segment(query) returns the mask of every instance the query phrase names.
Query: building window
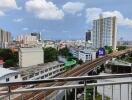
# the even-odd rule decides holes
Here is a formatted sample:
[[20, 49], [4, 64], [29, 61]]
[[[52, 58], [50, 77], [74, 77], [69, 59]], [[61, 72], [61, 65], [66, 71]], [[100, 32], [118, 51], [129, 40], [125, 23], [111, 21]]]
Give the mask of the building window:
[[45, 72], [43, 71], [41, 71], [41, 74]]
[[53, 69], [51, 68], [49, 68], [49, 71]]
[[42, 76], [41, 79], [44, 79], [44, 76]]
[[6, 78], [6, 82], [9, 82], [9, 78]]
[[63, 68], [61, 68], [60, 71], [63, 71]]
[[45, 78], [48, 77], [48, 73], [47, 75], [46, 73]]
[[47, 72], [49, 70], [47, 69], [44, 71]]
[[30, 77], [28, 78], [31, 78], [35, 76], [32, 74], [28, 76]]
[[88, 59], [88, 55], [86, 55], [86, 59]]
[[51, 74], [53, 73], [49, 73], [49, 76], [53, 75]]
[[52, 73], [55, 74], [57, 72], [55, 71]]
[[23, 80], [27, 80], [27, 77], [23, 77]]
[[55, 69], [57, 67], [55, 66], [52, 68]]
[[36, 75], [35, 76], [39, 75], [39, 72], [38, 72], [34, 74]]
[[16, 80], [18, 77], [18, 75], [16, 75], [15, 78]]

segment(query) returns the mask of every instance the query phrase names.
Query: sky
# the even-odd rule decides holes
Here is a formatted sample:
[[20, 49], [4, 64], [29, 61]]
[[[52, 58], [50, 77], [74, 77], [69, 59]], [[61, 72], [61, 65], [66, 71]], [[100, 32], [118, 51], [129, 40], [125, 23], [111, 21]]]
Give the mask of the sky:
[[117, 17], [117, 21], [118, 29], [117, 34], [118, 40], [123, 37], [123, 40], [132, 40], [132, 8], [131, 3], [132, 5], [132, 0], [0, 0], [0, 28], [11, 32], [14, 39], [17, 35], [24, 34], [29, 34], [32, 32], [41, 32], [44, 39], [51, 39], [55, 40], [60, 39], [84, 39], [85, 35], [85, 32], [90, 29], [92, 29], [92, 20], [97, 19], [101, 13], [105, 17], [115, 16]]

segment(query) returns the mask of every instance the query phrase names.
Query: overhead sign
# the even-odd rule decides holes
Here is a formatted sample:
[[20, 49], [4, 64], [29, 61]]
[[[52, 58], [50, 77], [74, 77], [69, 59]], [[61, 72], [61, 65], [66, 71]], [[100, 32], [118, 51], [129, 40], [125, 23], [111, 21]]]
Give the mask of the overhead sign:
[[99, 48], [97, 52], [97, 55], [100, 56], [105, 56], [106, 52], [105, 53], [105, 48]]

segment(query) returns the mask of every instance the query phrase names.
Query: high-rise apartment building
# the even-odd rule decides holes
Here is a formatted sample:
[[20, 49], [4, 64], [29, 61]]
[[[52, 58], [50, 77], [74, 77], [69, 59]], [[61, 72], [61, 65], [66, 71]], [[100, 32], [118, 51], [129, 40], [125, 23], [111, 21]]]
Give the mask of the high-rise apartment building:
[[89, 29], [87, 33], [86, 31], [85, 41], [91, 41], [91, 31]]
[[6, 48], [9, 42], [11, 42], [11, 33], [3, 30], [4, 29], [0, 29], [0, 47], [2, 48]]
[[36, 36], [39, 42], [40, 40], [41, 42], [41, 33], [37, 33], [35, 32], [30, 34], [32, 35], [30, 36]]
[[100, 18], [96, 20], [93, 21], [93, 25], [92, 40], [93, 46], [94, 48], [98, 48], [106, 46], [112, 46], [113, 50], [116, 50], [116, 46], [117, 42], [116, 38], [117, 28], [116, 17], [111, 17], [103, 18], [102, 14], [101, 16], [100, 14]]
[[20, 35], [16, 37], [16, 41], [20, 42], [24, 44], [33, 44], [37, 43], [37, 37], [36, 36], [26, 35]]

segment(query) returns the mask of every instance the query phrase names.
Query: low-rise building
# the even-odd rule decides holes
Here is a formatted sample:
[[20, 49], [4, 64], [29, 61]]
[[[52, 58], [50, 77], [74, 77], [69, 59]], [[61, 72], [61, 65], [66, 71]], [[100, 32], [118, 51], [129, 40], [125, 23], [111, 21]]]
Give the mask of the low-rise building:
[[111, 74], [117, 73], [115, 74], [127, 73], [131, 73], [132, 69], [131, 66], [132, 68], [131, 63], [125, 61], [114, 59], [116, 60], [109, 61], [106, 66], [105, 68], [105, 72], [108, 73], [113, 73]]
[[94, 60], [96, 57], [96, 52], [90, 49], [83, 49], [85, 50], [80, 50], [79, 53], [79, 58], [78, 59], [83, 61], [84, 62]]
[[21, 81], [21, 77], [18, 71], [16, 71], [4, 68], [0, 67], [0, 82], [10, 82]]
[[43, 64], [44, 62], [44, 53], [42, 48], [20, 48], [19, 51], [19, 66], [22, 67], [27, 67], [39, 64]]
[[96, 57], [96, 51], [91, 49], [91, 48], [77, 47], [70, 47], [69, 50], [70, 48], [70, 53], [74, 56], [72, 57], [78, 58], [78, 59], [83, 61], [84, 62], [94, 60]]
[[78, 58], [79, 56], [79, 48], [72, 48], [71, 46], [70, 51], [70, 53], [74, 56], [72, 57]]
[[26, 68], [24, 68], [20, 69], [21, 75], [24, 81], [25, 80], [32, 80], [45, 79], [54, 77], [59, 74], [63, 72], [64, 70], [64, 63], [56, 61], [52, 62], [49, 62], [51, 63], [37, 65]]

